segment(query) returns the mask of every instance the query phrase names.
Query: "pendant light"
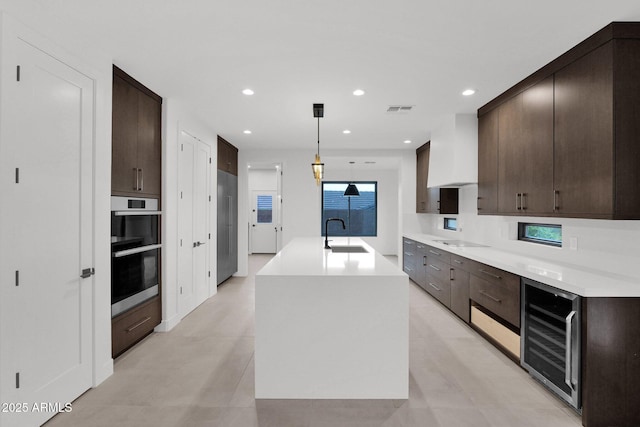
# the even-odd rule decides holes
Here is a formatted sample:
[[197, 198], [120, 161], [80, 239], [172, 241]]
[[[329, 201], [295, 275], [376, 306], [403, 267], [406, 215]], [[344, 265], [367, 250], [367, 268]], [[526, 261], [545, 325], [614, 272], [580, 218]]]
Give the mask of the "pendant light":
[[355, 184], [353, 184], [353, 173], [352, 169], [353, 167], [354, 161], [350, 161], [351, 169], [350, 173], [351, 177], [351, 181], [348, 185], [344, 193], [344, 196], [347, 197], [356, 196], [360, 196], [359, 190], [357, 188]]
[[360, 196], [359, 191], [354, 183], [349, 183], [344, 193], [344, 196]]
[[317, 153], [315, 156], [315, 161], [311, 165], [315, 180], [318, 186], [323, 178], [324, 170], [324, 163], [321, 162], [319, 151], [319, 119], [323, 116], [324, 104], [313, 104], [313, 111], [314, 115], [318, 120], [318, 128], [317, 135], [318, 133], [317, 148]]

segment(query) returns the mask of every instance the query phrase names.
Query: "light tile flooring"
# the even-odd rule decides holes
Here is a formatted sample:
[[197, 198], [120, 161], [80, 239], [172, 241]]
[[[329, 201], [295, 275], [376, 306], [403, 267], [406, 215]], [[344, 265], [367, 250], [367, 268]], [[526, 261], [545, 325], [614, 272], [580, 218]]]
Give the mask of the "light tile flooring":
[[253, 254], [250, 258], [250, 274], [247, 278], [234, 277], [218, 288], [218, 294], [201, 305], [170, 332], [153, 334], [115, 361], [115, 374], [96, 388], [90, 390], [74, 402], [72, 412], [60, 414], [47, 423], [47, 427], [68, 426], [204, 427], [215, 426], [262, 427], [379, 426], [464, 427], [531, 427], [535, 426], [558, 427], [581, 425], [579, 416], [544, 389], [521, 369], [413, 283], [410, 290], [410, 387], [408, 400], [254, 400], [254, 275], [271, 257]]

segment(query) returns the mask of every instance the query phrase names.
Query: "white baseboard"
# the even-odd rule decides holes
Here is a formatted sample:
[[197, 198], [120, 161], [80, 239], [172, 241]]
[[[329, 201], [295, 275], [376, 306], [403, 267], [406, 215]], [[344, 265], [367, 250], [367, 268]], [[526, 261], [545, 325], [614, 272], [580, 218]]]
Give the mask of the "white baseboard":
[[96, 372], [94, 372], [93, 381], [93, 387], [97, 387], [99, 385], [114, 373], [114, 362], [112, 358], [110, 358], [101, 366], [96, 369]]
[[155, 333], [156, 332], [168, 332], [174, 328], [181, 320], [181, 318], [177, 314], [172, 317], [173, 318], [167, 319], [163, 319], [159, 325], [154, 328]]

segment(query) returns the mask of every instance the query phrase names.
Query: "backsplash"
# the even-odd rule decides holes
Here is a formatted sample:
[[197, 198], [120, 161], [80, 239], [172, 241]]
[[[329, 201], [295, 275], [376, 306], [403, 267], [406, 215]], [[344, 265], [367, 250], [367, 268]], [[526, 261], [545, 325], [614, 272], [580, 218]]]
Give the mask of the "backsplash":
[[[515, 217], [497, 216], [479, 216], [476, 209], [477, 193], [477, 185], [467, 185], [460, 188], [459, 194], [460, 202], [458, 215], [446, 215], [446, 217], [457, 217], [459, 231], [443, 230], [443, 222], [445, 215], [415, 214], [418, 219], [404, 218], [404, 230], [410, 232], [417, 225], [419, 232], [437, 235], [442, 237], [460, 239], [489, 245], [498, 249], [557, 262], [568, 263], [580, 266], [586, 269], [594, 269], [637, 278], [640, 287], [640, 273], [637, 265], [640, 252], [640, 220], [621, 221], [554, 218]], [[562, 225], [563, 247], [559, 248], [521, 241], [517, 241], [517, 223], [522, 222], [538, 222]], [[571, 249], [569, 244], [571, 237], [577, 240], [577, 249]]]

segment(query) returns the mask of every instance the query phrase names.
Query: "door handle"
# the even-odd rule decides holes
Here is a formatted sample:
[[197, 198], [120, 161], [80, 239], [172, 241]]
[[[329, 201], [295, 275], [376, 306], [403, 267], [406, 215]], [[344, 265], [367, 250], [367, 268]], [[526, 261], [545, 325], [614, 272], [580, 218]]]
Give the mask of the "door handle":
[[201, 247], [199, 246], [205, 245], [206, 242], [204, 242], [196, 241], [198, 242], [194, 242], [193, 245], [194, 249], [196, 247]]
[[572, 379], [572, 346], [571, 348], [572, 340], [572, 318], [576, 315], [577, 311], [571, 311], [565, 319], [565, 382], [572, 390], [576, 390], [575, 389]]
[[93, 268], [87, 268], [82, 270], [82, 274], [79, 276], [82, 278], [88, 278], [95, 274], [95, 269]]

